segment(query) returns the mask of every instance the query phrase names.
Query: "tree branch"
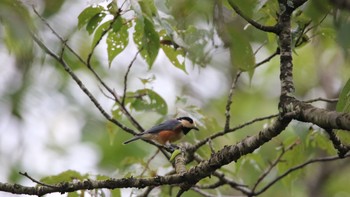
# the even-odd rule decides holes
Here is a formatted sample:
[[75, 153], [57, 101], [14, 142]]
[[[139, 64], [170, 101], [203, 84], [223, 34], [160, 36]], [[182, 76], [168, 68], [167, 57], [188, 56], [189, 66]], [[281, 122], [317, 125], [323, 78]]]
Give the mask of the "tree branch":
[[256, 28], [263, 31], [278, 34], [278, 30], [277, 26], [265, 26], [255, 21], [249, 17], [244, 14], [243, 13], [239, 8], [234, 2], [233, 0], [229, 0], [228, 3], [229, 1], [230, 6], [234, 9], [236, 13], [244, 19], [250, 24]]
[[135, 131], [127, 127], [112, 117], [105, 111], [97, 100], [85, 86], [83, 83], [73, 71], [70, 67], [62, 58], [58, 56], [43, 44], [44, 43], [33, 34], [32, 35], [33, 39], [38, 45], [41, 48], [50, 56], [62, 65], [62, 66], [65, 70], [72, 78], [77, 84], [80, 88], [89, 98], [102, 114], [106, 119], [115, 124], [122, 129], [127, 132], [132, 134], [136, 134]]
[[[257, 192], [256, 192], [251, 195], [256, 196], [257, 196], [264, 192], [278, 181], [280, 180], [289, 174], [306, 166], [313, 163], [320, 162], [325, 162], [332, 161], [340, 159], [342, 159], [338, 157], [340, 156], [330, 156], [332, 157], [327, 157], [315, 159], [312, 159], [304, 163], [291, 168], [279, 176], [277, 177], [263, 188]], [[348, 155], [343, 156], [345, 157], [350, 157], [349, 153]]]
[[242, 73], [240, 70], [236, 75], [232, 83], [227, 100], [226, 107], [225, 115], [226, 117], [224, 131], [228, 131], [230, 126], [230, 118], [232, 99], [234, 91], [236, 87], [237, 82], [239, 78]]
[[327, 109], [322, 109], [318, 108], [306, 103], [295, 100], [291, 103], [291, 107], [293, 107], [295, 111], [299, 111], [295, 119], [304, 122], [309, 122], [317, 125], [322, 128], [327, 129], [339, 129], [346, 130], [350, 131], [350, 113], [339, 112], [326, 110]]
[[333, 129], [325, 129], [325, 130], [329, 135], [330, 140], [331, 140], [334, 147], [334, 148], [338, 150], [338, 156], [341, 158], [343, 158], [345, 154], [349, 151], [350, 148], [348, 146], [344, 146], [334, 132]]
[[194, 145], [188, 148], [187, 150], [191, 152], [194, 152], [199, 148], [204, 145], [210, 140], [212, 140], [216, 138], [224, 135], [228, 133], [233, 132], [240, 129], [250, 125], [256, 122], [265, 120], [277, 117], [278, 115], [279, 114], [275, 114], [267, 116], [264, 117], [256, 118], [252, 120], [237, 126], [229, 129], [230, 130], [218, 132], [200, 141]]
[[294, 93], [293, 74], [292, 51], [292, 46], [291, 23], [291, 19], [292, 11], [288, 12], [285, 7], [288, 7], [287, 2], [283, 3], [280, 2], [280, 8], [281, 12], [279, 17], [278, 24], [281, 29], [281, 30], [278, 36], [279, 40], [280, 58], [280, 70], [281, 92], [281, 102], [283, 102], [283, 98], [288, 95]]
[[123, 95], [121, 103], [122, 106], [125, 106], [125, 102], [127, 87], [127, 82], [128, 76], [130, 72], [132, 66], [136, 60], [137, 57], [141, 50], [139, 50], [135, 55], [134, 57], [130, 63], [127, 70], [126, 74], [124, 76], [124, 86]]
[[238, 160], [242, 156], [252, 152], [256, 149], [276, 136], [289, 124], [290, 120], [281, 118], [278, 119], [268, 127], [259, 132], [258, 134], [247, 138], [235, 145], [226, 146], [218, 152], [212, 155], [210, 159], [202, 162], [198, 165], [193, 167], [186, 172], [181, 174], [163, 176], [159, 176], [151, 178], [141, 178], [137, 179], [132, 177], [128, 178], [116, 179], [111, 178], [111, 179], [100, 181], [89, 180], [69, 182], [65, 182], [55, 185], [57, 188], [43, 186], [35, 187], [28, 187], [16, 184], [12, 184], [0, 183], [0, 191], [10, 192], [16, 194], [43, 195], [49, 193], [59, 192], [62, 193], [80, 190], [87, 190], [105, 188], [110, 189], [130, 187], [143, 188], [149, 186], [154, 186], [174, 184], [187, 184], [194, 185], [200, 180], [210, 175], [222, 166]]

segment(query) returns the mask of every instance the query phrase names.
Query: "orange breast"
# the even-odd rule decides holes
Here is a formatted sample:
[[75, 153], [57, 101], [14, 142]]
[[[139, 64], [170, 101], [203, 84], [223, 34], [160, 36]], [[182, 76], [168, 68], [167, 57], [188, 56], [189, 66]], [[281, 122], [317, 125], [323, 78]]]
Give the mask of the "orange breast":
[[165, 144], [167, 141], [172, 142], [179, 140], [183, 135], [184, 134], [180, 131], [165, 130], [160, 132], [159, 131], [156, 141], [158, 141], [158, 143]]

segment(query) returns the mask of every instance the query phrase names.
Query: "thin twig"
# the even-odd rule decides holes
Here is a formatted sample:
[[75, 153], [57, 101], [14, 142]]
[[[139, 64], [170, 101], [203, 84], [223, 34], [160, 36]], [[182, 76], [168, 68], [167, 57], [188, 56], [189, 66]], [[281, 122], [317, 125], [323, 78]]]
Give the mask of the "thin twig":
[[235, 11], [236, 13], [244, 19], [250, 24], [256, 28], [263, 31], [268, 32], [274, 33], [277, 34], [279, 33], [279, 28], [278, 30], [277, 26], [265, 26], [255, 21], [249, 17], [244, 14], [243, 13], [233, 1], [228, 1], [230, 5]]
[[139, 197], [147, 197], [151, 195], [149, 195], [151, 191], [155, 188], [154, 186], [150, 186], [146, 188], [146, 190], [141, 194], [137, 196]]
[[305, 30], [305, 33], [309, 32], [309, 31], [318, 26], [325, 20], [329, 13], [326, 13], [324, 17], [316, 24], [312, 26]]
[[224, 130], [227, 131], [229, 130], [230, 124], [230, 116], [232, 115], [230, 115], [232, 100], [233, 94], [236, 87], [237, 82], [239, 78], [242, 73], [242, 71], [239, 71], [236, 75], [232, 83], [227, 100], [226, 107], [225, 117], [226, 116], [225, 126]]
[[[86, 66], [93, 74], [96, 78], [101, 84], [114, 98], [114, 99], [118, 105], [120, 105], [122, 113], [126, 116], [135, 127], [141, 132], [144, 130], [141, 126], [134, 118], [124, 106], [121, 106], [121, 103], [116, 92], [107, 85], [92, 67], [90, 63], [91, 57], [93, 53], [94, 49], [100, 41], [96, 43], [96, 44], [88, 56], [88, 59], [86, 63], [67, 43], [67, 41], [62, 38], [50, 25], [36, 10], [33, 6], [33, 10], [35, 13], [42, 21], [53, 33], [63, 44], [66, 48], [70, 50], [74, 56], [78, 58], [78, 60]], [[119, 17], [117, 13], [114, 19], [115, 21], [117, 17]], [[100, 39], [101, 40], [104, 35], [103, 33]], [[107, 33], [107, 32], [108, 31], [104, 32]]]
[[255, 65], [255, 69], [256, 68], [262, 65], [267, 62], [268, 62], [274, 57], [280, 53], [280, 51], [278, 47], [275, 52], [260, 62]]
[[[239, 71], [236, 75], [231, 85], [231, 86], [227, 100], [226, 106], [225, 117], [226, 117], [225, 121], [225, 125], [224, 130], [229, 130], [230, 124], [230, 113], [232, 101], [233, 94], [236, 87], [237, 82], [239, 78], [243, 71]], [[279, 49], [277, 48], [275, 52], [260, 62], [255, 64], [254, 68], [256, 68], [262, 65], [267, 62], [268, 62], [274, 57], [279, 54]]]
[[22, 173], [24, 172], [19, 172], [19, 174], [26, 177], [32, 181], [40, 185], [48, 187], [58, 189], [56, 188], [61, 188], [53, 185], [52, 185], [41, 182], [33, 178], [26, 172]]
[[120, 10], [119, 10], [114, 17], [108, 27], [108, 28], [103, 30], [100, 37], [96, 42], [92, 48], [89, 54], [88, 53], [87, 62], [87, 66], [90, 67], [91, 67], [91, 59], [94, 52], [97, 46], [98, 46], [102, 39], [113, 27], [114, 22], [120, 17]]
[[223, 182], [225, 181], [219, 180], [218, 181], [212, 184], [203, 185], [199, 185], [195, 186], [196, 188], [203, 189], [215, 189], [227, 183]]
[[157, 150], [148, 160], [145, 167], [144, 168], [144, 169], [140, 175], [140, 177], [143, 177], [144, 173], [148, 170], [146, 169], [149, 169], [149, 165], [151, 161], [155, 158], [155, 156], [159, 153], [160, 149], [157, 149]]
[[105, 118], [118, 126], [127, 132], [135, 135], [136, 133], [135, 131], [127, 127], [112, 117], [105, 111], [97, 100], [85, 86], [81, 80], [77, 76], [70, 67], [62, 58], [58, 56], [53, 52], [46, 46], [45, 47], [44, 43], [33, 34], [32, 35], [32, 36], [34, 40], [39, 46], [41, 48], [50, 56], [54, 59], [60, 63], [65, 70], [72, 78], [77, 84], [80, 88], [89, 98], [99, 110], [103, 115]]
[[136, 60], [137, 57], [141, 50], [139, 50], [135, 55], [133, 59], [132, 60], [129, 65], [126, 73], [124, 77], [124, 86], [123, 95], [121, 103], [122, 106], [125, 106], [125, 102], [127, 87], [127, 82], [128, 76], [130, 72], [132, 66]]
[[254, 185], [252, 189], [253, 194], [254, 192], [258, 186], [265, 178], [278, 163], [282, 161], [281, 160], [285, 153], [294, 148], [300, 142], [296, 141], [298, 142], [295, 142], [285, 149], [286, 148], [282, 147], [282, 151], [281, 152], [278, 156], [272, 163], [264, 172], [258, 179], [256, 183]]
[[[277, 182], [288, 175], [289, 174], [306, 166], [313, 163], [320, 162], [327, 162], [341, 159], [343, 159], [338, 156], [333, 156], [329, 157], [326, 157], [314, 159], [308, 160], [310, 161], [304, 162], [304, 163], [291, 168], [279, 176], [277, 177], [263, 188], [259, 191], [251, 194], [254, 196], [257, 196], [264, 192]], [[350, 157], [350, 154], [348, 154], [343, 157]]]
[[64, 45], [76, 58], [78, 58], [79, 61], [85, 65], [86, 65], [86, 63], [72, 48], [67, 44], [67, 40], [63, 39], [51, 26], [37, 11], [34, 6], [32, 8], [34, 12], [41, 20], [51, 31]]
[[[250, 194], [251, 192], [251, 191], [246, 185], [238, 183], [226, 177], [224, 173], [220, 172], [217, 170], [212, 173], [212, 175], [216, 177], [225, 184], [226, 184], [235, 189], [245, 194]], [[202, 162], [203, 160], [198, 154], [194, 154], [194, 160], [198, 163]]]
[[267, 42], [267, 40], [265, 40], [255, 51], [253, 54], [255, 56], [263, 47]]
[[218, 132], [202, 140], [196, 144], [187, 149], [188, 150], [191, 152], [193, 152], [197, 150], [199, 148], [205, 144], [210, 140], [212, 140], [216, 138], [224, 135], [228, 133], [233, 132], [239, 129], [243, 128], [256, 122], [265, 120], [277, 117], [280, 114], [275, 114], [271, 115], [258, 118], [256, 118], [252, 120], [237, 126], [229, 129], [226, 132], [225, 130], [220, 132]]
[[332, 103], [334, 103], [338, 102], [338, 98], [332, 99], [323, 98], [319, 97], [319, 98], [312, 99], [304, 101], [306, 103], [310, 103], [320, 101]]
[[[197, 187], [193, 187], [190, 189], [196, 192], [205, 197], [217, 197], [217, 195], [214, 195], [201, 190], [201, 189]], [[223, 197], [225, 196], [219, 195]]]

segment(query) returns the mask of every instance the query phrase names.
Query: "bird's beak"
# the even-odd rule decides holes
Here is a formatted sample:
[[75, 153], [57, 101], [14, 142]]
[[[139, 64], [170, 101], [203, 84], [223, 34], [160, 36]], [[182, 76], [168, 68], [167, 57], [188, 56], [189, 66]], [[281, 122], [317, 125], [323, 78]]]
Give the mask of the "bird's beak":
[[193, 129], [199, 131], [198, 127], [193, 127]]

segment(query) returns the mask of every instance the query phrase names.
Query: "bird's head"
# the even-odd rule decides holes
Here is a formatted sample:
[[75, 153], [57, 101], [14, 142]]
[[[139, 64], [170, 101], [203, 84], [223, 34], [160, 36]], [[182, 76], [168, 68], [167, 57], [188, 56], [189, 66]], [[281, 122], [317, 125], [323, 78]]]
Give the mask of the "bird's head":
[[183, 129], [184, 134], [187, 134], [191, 129], [198, 130], [199, 130], [196, 126], [193, 120], [194, 119], [192, 119], [189, 117], [180, 117], [176, 119], [180, 122], [181, 122]]

